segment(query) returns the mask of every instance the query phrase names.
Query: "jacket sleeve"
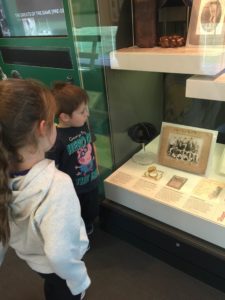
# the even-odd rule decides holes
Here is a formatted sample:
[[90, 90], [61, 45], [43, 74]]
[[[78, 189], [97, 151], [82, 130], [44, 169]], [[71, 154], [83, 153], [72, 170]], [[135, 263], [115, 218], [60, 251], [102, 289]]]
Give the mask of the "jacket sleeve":
[[69, 176], [59, 171], [58, 172], [62, 178], [54, 182], [48, 196], [48, 206], [44, 216], [40, 225], [40, 232], [44, 241], [44, 250], [46, 255], [53, 270], [57, 275], [66, 280], [68, 286], [73, 294], [76, 295], [85, 290], [90, 284], [90, 279], [87, 273], [85, 264], [82, 260], [82, 258], [87, 249], [89, 243], [82, 218], [80, 214], [80, 204], [71, 180]]

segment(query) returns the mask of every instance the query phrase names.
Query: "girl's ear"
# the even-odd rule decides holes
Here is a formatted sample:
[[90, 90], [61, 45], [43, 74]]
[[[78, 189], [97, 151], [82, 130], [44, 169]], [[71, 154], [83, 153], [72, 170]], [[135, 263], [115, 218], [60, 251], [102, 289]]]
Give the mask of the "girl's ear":
[[47, 127], [46, 122], [47, 121], [43, 120], [39, 123], [39, 126], [38, 131], [41, 136], [42, 136], [46, 134], [46, 129]]

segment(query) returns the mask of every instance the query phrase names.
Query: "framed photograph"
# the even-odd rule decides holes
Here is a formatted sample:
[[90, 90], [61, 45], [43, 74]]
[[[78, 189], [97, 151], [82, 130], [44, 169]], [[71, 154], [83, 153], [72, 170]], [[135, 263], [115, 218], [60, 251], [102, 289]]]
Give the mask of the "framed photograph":
[[214, 45], [223, 46], [225, 42], [225, 0], [194, 0], [193, 2], [190, 21], [188, 31], [186, 46], [192, 46], [190, 45], [200, 46], [204, 45], [205, 46], [210, 46]]
[[187, 126], [178, 125], [164, 122], [161, 129], [160, 140], [158, 154], [158, 162], [163, 165], [188, 172], [201, 175], [205, 175], [209, 168], [216, 141], [217, 136], [218, 132], [216, 131]]

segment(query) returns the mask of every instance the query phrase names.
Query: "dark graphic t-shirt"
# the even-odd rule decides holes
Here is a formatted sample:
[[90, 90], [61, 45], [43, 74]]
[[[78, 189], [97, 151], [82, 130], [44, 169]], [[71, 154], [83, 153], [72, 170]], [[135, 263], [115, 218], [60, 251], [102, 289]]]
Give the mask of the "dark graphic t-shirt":
[[98, 183], [99, 176], [96, 164], [95, 154], [91, 135], [87, 124], [83, 125], [85, 126], [79, 127], [61, 128], [57, 128], [57, 137], [56, 142], [53, 148], [48, 152], [46, 156], [51, 159], [55, 160], [56, 165], [58, 169], [66, 173], [71, 177], [76, 190], [78, 194], [81, 193], [88, 192], [96, 187]]

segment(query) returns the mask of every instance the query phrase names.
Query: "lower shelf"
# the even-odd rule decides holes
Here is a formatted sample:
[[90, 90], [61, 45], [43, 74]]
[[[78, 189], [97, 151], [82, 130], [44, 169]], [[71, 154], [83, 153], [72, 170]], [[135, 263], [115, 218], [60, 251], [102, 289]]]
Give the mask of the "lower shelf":
[[220, 101], [224, 101], [225, 83], [225, 74], [223, 73], [216, 76], [208, 76], [194, 75], [187, 79], [186, 84], [186, 92], [185, 96], [190, 98], [194, 98], [211, 100]]
[[116, 203], [110, 200], [105, 199], [101, 204], [100, 209], [100, 223], [102, 229], [126, 241], [173, 266], [218, 289], [225, 292], [225, 287], [224, 283], [225, 279], [225, 251], [224, 249], [197, 238], [191, 235], [148, 217], [134, 211]]

